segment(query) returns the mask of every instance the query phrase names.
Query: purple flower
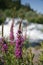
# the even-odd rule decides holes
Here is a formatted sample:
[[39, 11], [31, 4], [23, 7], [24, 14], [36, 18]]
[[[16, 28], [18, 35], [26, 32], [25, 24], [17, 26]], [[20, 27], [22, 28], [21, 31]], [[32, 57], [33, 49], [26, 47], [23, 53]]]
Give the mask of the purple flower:
[[24, 42], [23, 36], [19, 35], [20, 33], [17, 34], [16, 45], [15, 51], [15, 55], [17, 58], [21, 58], [22, 56], [22, 50], [23, 40]]
[[13, 21], [11, 26], [10, 33], [10, 42], [11, 44], [15, 43], [11, 41], [14, 41], [14, 37], [13, 30], [13, 24], [14, 26]]
[[5, 40], [4, 39], [3, 37], [2, 42], [2, 51], [7, 52], [8, 50], [8, 46]]
[[7, 44], [3, 44], [2, 46], [2, 50], [3, 52], [7, 52], [8, 50], [8, 45]]
[[8, 47], [6, 44], [3, 44], [3, 47], [6, 51]]
[[12, 30], [10, 33], [10, 40], [14, 40], [14, 36]]

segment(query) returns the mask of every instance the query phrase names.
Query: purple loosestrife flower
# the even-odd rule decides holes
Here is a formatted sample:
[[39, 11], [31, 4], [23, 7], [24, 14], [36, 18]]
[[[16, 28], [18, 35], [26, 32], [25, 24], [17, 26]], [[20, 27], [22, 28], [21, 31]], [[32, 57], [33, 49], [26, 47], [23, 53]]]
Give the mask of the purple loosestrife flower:
[[14, 39], [14, 36], [13, 31], [14, 21], [13, 21], [11, 26], [10, 33], [10, 43], [13, 44], [14, 42], [13, 43]]
[[[24, 40], [22, 35], [20, 35], [22, 34], [18, 32], [17, 35], [16, 43], [15, 54], [16, 58], [22, 58], [22, 48], [23, 42]], [[21, 31], [20, 30], [20, 32], [21, 32]]]
[[8, 50], [8, 46], [5, 44], [3, 44], [2, 47], [2, 51], [7, 52]]
[[2, 40], [2, 52], [3, 52], [7, 53], [8, 49], [8, 46], [5, 40], [3, 38]]

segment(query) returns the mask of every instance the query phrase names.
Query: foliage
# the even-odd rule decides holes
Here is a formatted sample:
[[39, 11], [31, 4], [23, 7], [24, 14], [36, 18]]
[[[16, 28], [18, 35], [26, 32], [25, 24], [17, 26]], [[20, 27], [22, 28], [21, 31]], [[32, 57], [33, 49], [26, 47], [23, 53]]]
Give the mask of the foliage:
[[4, 12], [4, 13], [6, 16], [7, 17], [16, 17], [16, 13], [14, 12], [16, 12], [16, 8], [12, 8], [14, 9], [6, 9]]
[[4, 23], [4, 21], [6, 18], [2, 10], [0, 10], [0, 24]]
[[[35, 65], [33, 63], [33, 59], [35, 55], [32, 53], [32, 47], [25, 48], [27, 47], [23, 46], [22, 51], [23, 51], [22, 55], [22, 59], [17, 59], [15, 56], [15, 42], [14, 45], [10, 45], [12, 44], [8, 43], [8, 52], [6, 53], [2, 53], [1, 51], [2, 56], [3, 54], [3, 58], [5, 62], [5, 64], [3, 65]], [[39, 63], [38, 61], [39, 65], [43, 65], [43, 53], [42, 51], [39, 57]], [[24, 45], [28, 43], [27, 40], [24, 44]]]
[[[43, 14], [38, 13], [31, 8], [30, 6], [31, 5], [27, 3], [24, 5], [21, 4], [21, 0], [0, 0], [0, 9], [2, 14], [4, 14], [3, 19], [5, 15], [5, 17], [13, 17], [15, 18], [16, 16], [16, 18], [19, 17], [23, 19], [26, 19], [30, 22], [43, 24]], [[3, 20], [1, 18], [0, 24], [1, 24]], [[0, 13], [0, 15], [1, 15], [1, 14]]]
[[[33, 54], [32, 54], [30, 49], [28, 53], [28, 49], [27, 52], [24, 47], [23, 52], [23, 56], [22, 57], [24, 58], [20, 59], [17, 59], [15, 56], [15, 52], [14, 54], [15, 49], [16, 48], [8, 43], [8, 53], [6, 54], [5, 52], [3, 55], [5, 63], [5, 65], [27, 65], [31, 63], [32, 65]], [[26, 52], [25, 53], [25, 51], [26, 51]]]
[[41, 42], [41, 49], [43, 49], [43, 42]]
[[11, 8], [15, 7], [19, 7], [17, 8], [21, 7], [19, 6], [20, 4], [20, 0], [0, 0], [0, 9], [4, 9], [2, 10]]
[[43, 65], [43, 51], [42, 51], [39, 57], [40, 65]]

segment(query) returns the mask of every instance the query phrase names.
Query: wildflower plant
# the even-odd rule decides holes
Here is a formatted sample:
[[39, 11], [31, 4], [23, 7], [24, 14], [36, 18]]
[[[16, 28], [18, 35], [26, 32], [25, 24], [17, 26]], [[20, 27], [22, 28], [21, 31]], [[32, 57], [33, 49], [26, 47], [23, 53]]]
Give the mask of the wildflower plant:
[[14, 19], [13, 19], [10, 30], [10, 43], [13, 44], [14, 42], [14, 36], [13, 31], [14, 23]]
[[2, 38], [1, 43], [1, 51], [7, 53], [8, 49], [8, 47], [7, 43], [4, 38]]
[[19, 29], [17, 33], [16, 45], [15, 50], [15, 54], [16, 58], [22, 58], [22, 47], [24, 39], [23, 38], [21, 28], [21, 23], [20, 21]]

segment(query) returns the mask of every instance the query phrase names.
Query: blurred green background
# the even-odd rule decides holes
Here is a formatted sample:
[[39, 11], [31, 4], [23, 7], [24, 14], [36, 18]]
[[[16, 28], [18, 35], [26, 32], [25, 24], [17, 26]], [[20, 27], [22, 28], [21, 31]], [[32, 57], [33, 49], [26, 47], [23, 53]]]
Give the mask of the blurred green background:
[[21, 5], [23, 4], [21, 4], [21, 0], [0, 0], [0, 24], [5, 21], [6, 17], [11, 17], [16, 18], [14, 17], [19, 18], [17, 17], [24, 19], [26, 19], [30, 22], [43, 24], [43, 14], [39, 13], [38, 13], [32, 9], [30, 4]]

